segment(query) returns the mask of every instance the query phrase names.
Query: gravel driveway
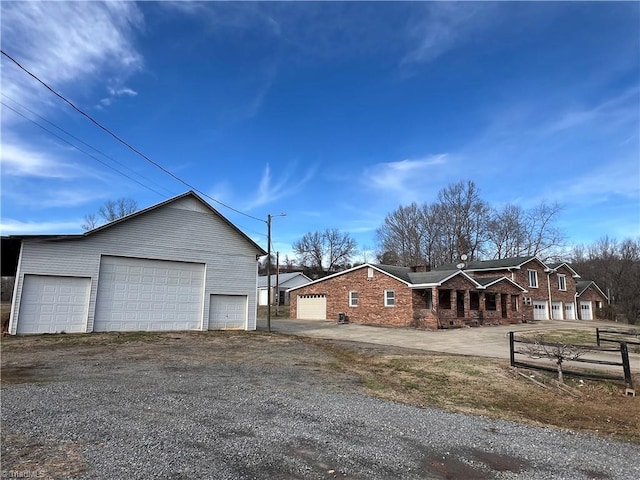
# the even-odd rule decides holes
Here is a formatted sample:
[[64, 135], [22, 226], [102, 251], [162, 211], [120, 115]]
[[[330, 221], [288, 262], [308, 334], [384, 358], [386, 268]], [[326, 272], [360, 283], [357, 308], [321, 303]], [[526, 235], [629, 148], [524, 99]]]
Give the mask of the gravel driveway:
[[281, 478], [322, 479], [326, 478], [393, 479], [640, 479], [640, 446], [598, 437], [407, 406], [374, 399], [363, 394], [357, 379], [331, 369], [331, 357], [322, 349], [291, 338], [254, 334], [164, 334], [151, 341], [97, 344], [56, 344], [47, 340], [10, 339], [3, 342], [2, 429], [2, 472], [4, 479], [29, 474], [47, 478], [120, 479], [128, 478], [213, 479]]

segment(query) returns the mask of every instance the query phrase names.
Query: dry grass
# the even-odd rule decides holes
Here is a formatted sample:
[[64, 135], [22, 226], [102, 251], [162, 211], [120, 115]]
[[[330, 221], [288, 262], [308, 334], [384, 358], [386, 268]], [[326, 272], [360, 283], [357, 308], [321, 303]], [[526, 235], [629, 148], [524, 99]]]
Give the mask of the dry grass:
[[[276, 307], [274, 306], [271, 307], [271, 314], [273, 318], [289, 318], [290, 306], [286, 305], [278, 306], [277, 313], [276, 311]], [[267, 317], [267, 306], [257, 306], [257, 318], [264, 319]]]
[[8, 330], [8, 327], [11, 309], [11, 303], [7, 302], [2, 302], [0, 305], [0, 314], [2, 330], [3, 332]]
[[[567, 386], [574, 392], [577, 398], [554, 386], [553, 374], [519, 370], [550, 386], [547, 390], [515, 374], [505, 361], [483, 358], [447, 355], [418, 355], [412, 354], [374, 355], [335, 345], [325, 345], [337, 359], [334, 368], [357, 374], [368, 392], [380, 398], [423, 407], [434, 407], [452, 411], [541, 425], [547, 425], [579, 431], [587, 431], [640, 444], [640, 397], [625, 397], [623, 383], [568, 379]], [[636, 376], [635, 383], [640, 382], [640, 376]]]

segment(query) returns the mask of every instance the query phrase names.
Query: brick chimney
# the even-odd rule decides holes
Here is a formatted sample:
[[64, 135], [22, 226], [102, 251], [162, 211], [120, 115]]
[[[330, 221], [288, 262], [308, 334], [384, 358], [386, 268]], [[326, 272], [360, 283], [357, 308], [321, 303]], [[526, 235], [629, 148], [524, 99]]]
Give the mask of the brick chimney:
[[426, 264], [421, 264], [413, 266], [411, 268], [412, 273], [413, 272], [427, 272], [431, 270], [430, 265]]

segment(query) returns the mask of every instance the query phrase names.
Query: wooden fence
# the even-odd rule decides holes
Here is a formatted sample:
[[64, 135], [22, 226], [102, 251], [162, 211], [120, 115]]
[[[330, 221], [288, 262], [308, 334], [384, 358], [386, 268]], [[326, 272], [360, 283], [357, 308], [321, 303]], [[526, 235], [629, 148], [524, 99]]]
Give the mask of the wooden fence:
[[623, 342], [629, 344], [636, 345], [640, 345], [640, 330], [612, 330], [596, 328], [596, 342], [599, 347], [602, 342], [620, 343]]
[[[590, 352], [603, 353], [619, 353], [620, 357], [620, 361], [607, 360], [588, 358], [579, 358], [571, 359], [570, 362], [576, 362], [603, 366], [622, 367], [624, 380], [627, 388], [633, 389], [633, 384], [628, 352], [628, 348], [626, 342], [617, 342], [620, 344], [616, 347], [610, 347], [583, 345], [572, 345], [586, 353]], [[557, 371], [556, 367], [545, 366], [531, 361], [523, 361], [516, 357], [516, 355], [525, 355], [531, 358], [531, 350], [519, 350], [515, 344], [536, 346], [537, 345], [549, 347], [560, 347], [564, 345], [556, 343], [541, 342], [528, 339], [516, 339], [513, 331], [509, 332], [510, 352], [510, 363], [512, 367], [521, 367], [553, 372]], [[604, 372], [584, 371], [571, 369], [567, 369], [563, 366], [562, 370], [564, 374], [592, 378], [620, 380], [620, 375], [616, 375]]]

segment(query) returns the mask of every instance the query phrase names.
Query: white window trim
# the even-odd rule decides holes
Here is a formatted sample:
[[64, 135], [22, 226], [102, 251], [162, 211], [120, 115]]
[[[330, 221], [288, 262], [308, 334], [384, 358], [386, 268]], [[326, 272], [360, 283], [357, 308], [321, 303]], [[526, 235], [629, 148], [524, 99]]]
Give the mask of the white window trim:
[[[387, 307], [395, 307], [396, 305], [396, 303], [395, 290], [384, 290], [384, 306]], [[393, 304], [389, 304], [388, 301], [389, 300], [388, 296], [388, 292], [391, 292], [393, 295]]]
[[[349, 294], [349, 307], [357, 307], [358, 305], [359, 300], [359, 296], [357, 291], [350, 291]], [[353, 302], [354, 298], [353, 299], [353, 294], [356, 294], [355, 301], [356, 299], [355, 303]]]
[[562, 274], [559, 274], [558, 277], [558, 289], [561, 291], [566, 291], [566, 275]]
[[[538, 288], [539, 283], [538, 280], [538, 272], [535, 270], [527, 270], [528, 284], [529, 288]], [[535, 285], [532, 284], [531, 279], [531, 273], [535, 274], [534, 275], [535, 281]]]

